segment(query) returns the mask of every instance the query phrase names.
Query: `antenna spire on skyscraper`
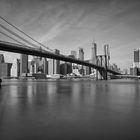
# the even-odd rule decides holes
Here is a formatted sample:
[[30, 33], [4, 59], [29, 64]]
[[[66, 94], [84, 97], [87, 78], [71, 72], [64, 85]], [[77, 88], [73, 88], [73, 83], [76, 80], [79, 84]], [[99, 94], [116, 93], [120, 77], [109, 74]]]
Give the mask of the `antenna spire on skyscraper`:
[[93, 37], [92, 44], [95, 44], [95, 37]]

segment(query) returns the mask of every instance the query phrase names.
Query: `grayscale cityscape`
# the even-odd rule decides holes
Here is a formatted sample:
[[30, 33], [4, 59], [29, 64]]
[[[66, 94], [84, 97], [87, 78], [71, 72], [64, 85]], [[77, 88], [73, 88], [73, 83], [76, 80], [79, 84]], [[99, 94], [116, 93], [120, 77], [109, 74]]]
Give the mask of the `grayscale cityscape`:
[[64, 140], [111, 140], [115, 139], [120, 140], [130, 140], [140, 139], [140, 46], [140, 1], [138, 0], [46, 0], [0, 0], [0, 140], [7, 140]]

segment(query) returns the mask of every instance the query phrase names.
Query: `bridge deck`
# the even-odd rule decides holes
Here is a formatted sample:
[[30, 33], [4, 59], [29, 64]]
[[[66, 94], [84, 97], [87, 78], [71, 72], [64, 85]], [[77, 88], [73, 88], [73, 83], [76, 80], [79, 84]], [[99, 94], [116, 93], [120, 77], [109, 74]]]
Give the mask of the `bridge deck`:
[[[5, 51], [17, 53], [26, 54], [30, 55], [43, 57], [48, 58], [55, 59], [68, 62], [75, 63], [82, 65], [91, 67], [101, 71], [104, 71], [105, 69], [105, 68], [94, 64], [83, 61], [76, 59], [71, 58], [67, 56], [55, 54], [48, 51], [44, 51], [36, 49], [33, 48], [29, 46], [25, 46], [13, 43], [6, 42], [0, 41], [0, 50]], [[117, 75], [121, 74], [117, 72], [109, 69], [107, 69], [107, 72], [109, 72], [116, 75], [117, 73]]]

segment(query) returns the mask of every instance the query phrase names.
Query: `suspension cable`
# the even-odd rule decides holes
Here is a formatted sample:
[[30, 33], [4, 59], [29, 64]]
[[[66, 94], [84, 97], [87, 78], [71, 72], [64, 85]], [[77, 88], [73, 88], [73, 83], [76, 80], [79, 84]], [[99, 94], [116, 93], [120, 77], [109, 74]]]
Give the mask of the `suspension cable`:
[[16, 39], [15, 39], [12, 37], [1, 31], [0, 32], [0, 33], [9, 38], [13, 40], [21, 45], [22, 45], [23, 48], [23, 46], [27, 48], [32, 48], [28, 46], [21, 42]]
[[9, 38], [22, 45], [26, 45], [21, 42], [17, 40], [12, 37], [1, 31], [0, 32], [0, 33]]
[[23, 41], [31, 45], [32, 46], [36, 47], [37, 48], [39, 47], [34, 44], [23, 38], [16, 33], [7, 28], [0, 24], [0, 27], [4, 29], [15, 36], [19, 38]]
[[27, 34], [15, 26], [9, 22], [4, 18], [1, 16], [0, 15], [0, 19], [1, 19], [7, 23], [11, 26], [18, 30], [18, 31], [22, 33], [26, 36], [30, 38], [32, 40], [40, 45], [46, 49], [46, 48], [50, 50], [50, 51], [54, 51], [48, 47], [47, 47], [41, 43], [37, 41]]

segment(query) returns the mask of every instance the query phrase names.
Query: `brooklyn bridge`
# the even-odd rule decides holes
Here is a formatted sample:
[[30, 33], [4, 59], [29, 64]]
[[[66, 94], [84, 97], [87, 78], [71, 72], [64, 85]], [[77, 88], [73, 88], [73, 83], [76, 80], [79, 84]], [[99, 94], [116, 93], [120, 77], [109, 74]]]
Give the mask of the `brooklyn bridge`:
[[[116, 71], [109, 69], [107, 65], [108, 60], [108, 56], [106, 55], [101, 56], [97, 56], [97, 61], [100, 61], [100, 65], [91, 63], [84, 61], [72, 58], [69, 57], [61, 54], [55, 54], [49, 51], [37, 49], [35, 49], [29, 46], [21, 45], [7, 42], [1, 41], [0, 42], [0, 50], [5, 51], [17, 53], [30, 55], [43, 57], [45, 58], [49, 58], [63, 61], [79, 64], [81, 65], [90, 67], [95, 69], [98, 70], [101, 75], [102, 75], [103, 79], [107, 80], [107, 74], [109, 73], [115, 75], [120, 75], [120, 73]], [[103, 65], [102, 63], [104, 62], [104, 66], [101, 65]], [[104, 58], [104, 59], [102, 58], [103, 56]]]

